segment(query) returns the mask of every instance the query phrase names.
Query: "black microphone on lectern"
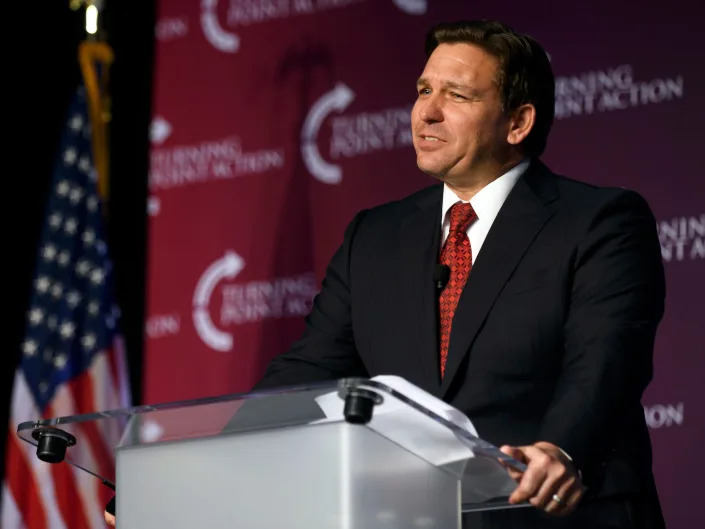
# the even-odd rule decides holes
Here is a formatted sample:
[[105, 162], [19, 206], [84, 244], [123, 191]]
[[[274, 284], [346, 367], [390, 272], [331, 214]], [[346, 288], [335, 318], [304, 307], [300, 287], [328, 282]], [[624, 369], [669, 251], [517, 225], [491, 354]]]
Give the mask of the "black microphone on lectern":
[[436, 264], [435, 267], [433, 277], [434, 283], [438, 291], [442, 290], [446, 285], [449, 279], [450, 275], [450, 266], [443, 264]]

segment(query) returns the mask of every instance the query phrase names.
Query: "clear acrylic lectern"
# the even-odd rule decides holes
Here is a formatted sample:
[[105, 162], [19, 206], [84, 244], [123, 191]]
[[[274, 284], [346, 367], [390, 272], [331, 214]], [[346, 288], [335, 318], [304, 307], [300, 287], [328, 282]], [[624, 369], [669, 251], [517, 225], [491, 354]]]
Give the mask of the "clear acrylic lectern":
[[[525, 467], [463, 427], [451, 414], [435, 411], [391, 386], [374, 379], [342, 379], [335, 382], [181, 402], [26, 422], [18, 426], [19, 437], [37, 447], [37, 456], [48, 464], [71, 464], [91, 474], [116, 490], [116, 515], [119, 528], [167, 527], [171, 529], [220, 528], [270, 529], [460, 528], [462, 512], [514, 507], [506, 499], [517, 484], [511, 480], [499, 460], [522, 471]], [[121, 439], [114, 448], [114, 465], [89, 461], [77, 447], [92, 435], [104, 435], [110, 431]]]

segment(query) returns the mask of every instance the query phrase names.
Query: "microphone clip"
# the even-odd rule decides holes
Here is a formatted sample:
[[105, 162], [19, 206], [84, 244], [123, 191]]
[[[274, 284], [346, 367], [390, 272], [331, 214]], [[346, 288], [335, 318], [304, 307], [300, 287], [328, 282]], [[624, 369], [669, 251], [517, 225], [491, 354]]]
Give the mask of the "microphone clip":
[[438, 263], [435, 267], [434, 270], [433, 278], [436, 289], [440, 292], [446, 285], [450, 277], [450, 267], [447, 265]]

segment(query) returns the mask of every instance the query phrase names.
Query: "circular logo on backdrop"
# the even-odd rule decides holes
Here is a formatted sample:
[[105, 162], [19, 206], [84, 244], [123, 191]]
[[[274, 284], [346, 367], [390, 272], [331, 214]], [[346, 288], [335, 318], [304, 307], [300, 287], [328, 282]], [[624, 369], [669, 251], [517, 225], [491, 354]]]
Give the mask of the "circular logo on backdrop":
[[222, 52], [233, 53], [239, 49], [240, 40], [236, 34], [224, 30], [220, 24], [217, 13], [217, 6], [218, 0], [202, 0], [201, 25], [205, 36], [209, 43]]
[[209, 311], [210, 299], [217, 284], [224, 279], [233, 279], [244, 268], [245, 262], [238, 254], [231, 250], [226, 252], [224, 256], [211, 264], [200, 277], [195, 290], [193, 300], [193, 319], [195, 328], [200, 338], [210, 347], [219, 351], [230, 351], [233, 346], [233, 335], [218, 328], [212, 322]]
[[[278, 19], [284, 19], [315, 14], [333, 9], [340, 9], [357, 4], [361, 0], [334, 0], [336, 2], [307, 0], [281, 0], [277, 2], [263, 2], [263, 0], [229, 0], [227, 13], [227, 25], [233, 27], [251, 25]], [[236, 53], [240, 47], [240, 39], [237, 34], [224, 28], [219, 19], [217, 11], [218, 0], [201, 0], [201, 25], [204, 35], [209, 43], [219, 51], [227, 53]], [[393, 4], [405, 13], [412, 15], [421, 15], [426, 13], [428, 0], [392, 0]]]
[[[234, 330], [237, 326], [257, 324], [265, 320], [291, 318], [301, 319], [311, 311], [313, 299], [317, 291], [316, 275], [311, 271], [289, 275], [256, 279], [245, 282], [233, 281], [245, 266], [245, 260], [232, 250], [227, 250], [223, 256], [210, 264], [199, 278], [194, 292], [192, 317], [195, 329], [201, 340], [209, 347], [217, 351], [228, 352], [234, 348], [234, 335], [225, 329]], [[222, 299], [216, 323], [211, 316], [212, 296], [217, 289]]]
[[[343, 173], [342, 166], [333, 162], [381, 152], [413, 148], [410, 117], [412, 102], [381, 108], [366, 108], [356, 113], [345, 112], [355, 97], [354, 91], [344, 83], [338, 82], [333, 89], [325, 93], [313, 103], [306, 117], [301, 132], [301, 153], [304, 164], [309, 173], [318, 181], [331, 185], [336, 185], [342, 183]], [[324, 123], [330, 134], [326, 158], [322, 157], [319, 136]]]
[[302, 130], [301, 150], [304, 162], [308, 170], [316, 179], [328, 184], [339, 184], [342, 179], [342, 171], [340, 166], [332, 164], [324, 160], [320, 154], [317, 144], [317, 136], [322, 123], [327, 116], [333, 111], [342, 112], [353, 100], [355, 96], [354, 92], [343, 83], [338, 83], [333, 90], [326, 93], [313, 104], [305, 120]]

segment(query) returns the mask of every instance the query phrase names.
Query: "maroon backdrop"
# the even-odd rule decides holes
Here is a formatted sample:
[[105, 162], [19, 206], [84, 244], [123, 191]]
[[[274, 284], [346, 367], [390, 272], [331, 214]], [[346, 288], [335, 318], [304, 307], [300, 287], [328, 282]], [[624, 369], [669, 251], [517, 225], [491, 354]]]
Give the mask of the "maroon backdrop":
[[352, 216], [358, 209], [403, 196], [432, 182], [416, 168], [409, 132], [409, 110], [415, 98], [415, 81], [424, 66], [423, 37], [431, 23], [462, 18], [498, 18], [538, 38], [549, 52], [557, 78], [556, 121], [544, 160], [555, 170], [590, 182], [635, 188], [649, 200], [657, 217], [668, 281], [667, 315], [658, 335], [654, 380], [643, 402], [655, 449], [655, 472], [670, 528], [705, 527], [705, 517], [694, 493], [705, 470], [700, 448], [705, 444], [705, 404], [699, 382], [705, 372], [703, 311], [705, 239], [705, 184], [701, 172], [703, 110], [700, 97], [705, 91], [701, 29], [695, 24], [705, 17], [703, 3], [675, 0], [667, 4], [620, 6], [610, 1], [591, 2], [580, 10], [550, 2], [487, 2], [435, 0], [175, 0], [160, 3], [158, 14], [150, 186], [150, 226], [145, 401], [151, 403], [244, 391], [258, 378], [270, 357], [284, 350], [297, 337], [327, 263]]

